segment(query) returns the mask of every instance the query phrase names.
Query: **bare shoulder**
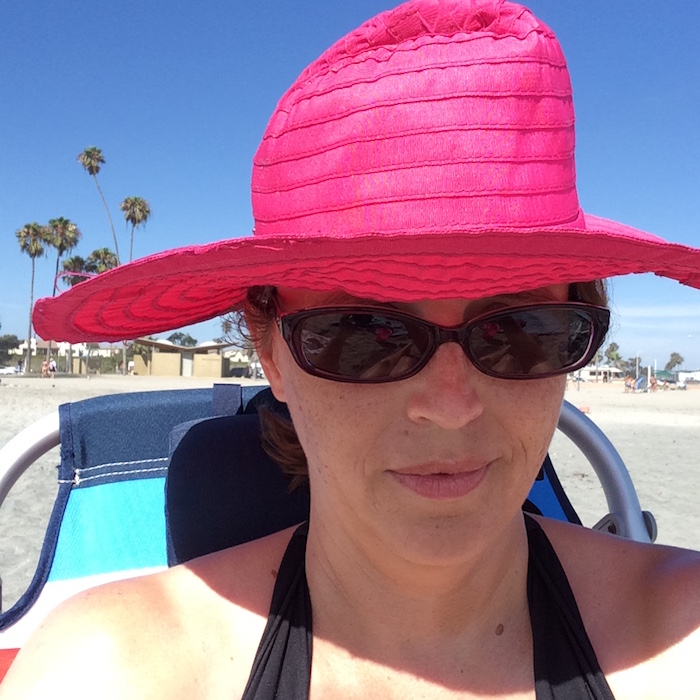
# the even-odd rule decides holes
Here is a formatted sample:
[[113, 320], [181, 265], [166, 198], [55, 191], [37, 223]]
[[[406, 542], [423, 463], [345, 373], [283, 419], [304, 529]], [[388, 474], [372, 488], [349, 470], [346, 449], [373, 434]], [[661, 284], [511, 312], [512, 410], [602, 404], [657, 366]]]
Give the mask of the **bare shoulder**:
[[194, 697], [234, 697], [242, 692], [266, 621], [277, 569], [292, 530], [287, 530], [260, 540], [210, 555], [154, 575], [120, 581], [83, 592], [54, 610], [19, 654], [0, 689], [1, 700], [54, 697], [60, 699], [147, 697], [151, 698]]
[[[678, 614], [687, 621], [686, 611], [691, 610], [697, 612], [700, 623], [700, 552], [667, 546], [640, 543], [561, 522], [539, 518], [567, 573], [575, 576], [575, 583], [585, 592], [600, 598], [610, 586], [625, 591], [625, 595], [644, 600], [647, 612], [651, 614], [660, 613], [666, 622]], [[589, 581], [587, 586], [579, 579], [579, 575]]]
[[697, 660], [700, 656], [700, 553], [673, 547], [638, 543], [579, 527], [547, 520], [540, 520], [564, 567], [575, 595], [585, 625], [604, 671], [618, 686], [616, 697], [639, 697], [643, 688], [649, 697], [700, 697], [700, 679], [696, 672]]

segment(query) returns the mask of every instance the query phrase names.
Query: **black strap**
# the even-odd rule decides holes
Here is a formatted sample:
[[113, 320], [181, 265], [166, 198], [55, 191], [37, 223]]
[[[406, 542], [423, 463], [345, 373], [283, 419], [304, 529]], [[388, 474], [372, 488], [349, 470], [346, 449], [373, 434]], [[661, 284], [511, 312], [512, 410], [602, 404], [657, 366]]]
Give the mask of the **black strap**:
[[[527, 590], [533, 639], [536, 700], [614, 700], [589, 639], [565, 573], [553, 548], [542, 529], [532, 518], [525, 516], [529, 550]], [[308, 527], [305, 523], [296, 530], [283, 557], [274, 590], [268, 619], [242, 700], [305, 700], [309, 696], [312, 650], [312, 623], [311, 604], [305, 574], [305, 552]]]
[[308, 698], [311, 672], [312, 644], [312, 618], [311, 605], [305, 572], [305, 553], [308, 528], [306, 523], [298, 527], [290, 541], [280, 566], [275, 585], [267, 624], [260, 643], [242, 700], [300, 700]]
[[537, 700], [615, 700], [601, 669], [585, 628], [569, 582], [554, 549], [540, 526], [531, 517], [525, 516], [529, 549], [528, 582], [528, 597], [533, 640], [535, 687]]

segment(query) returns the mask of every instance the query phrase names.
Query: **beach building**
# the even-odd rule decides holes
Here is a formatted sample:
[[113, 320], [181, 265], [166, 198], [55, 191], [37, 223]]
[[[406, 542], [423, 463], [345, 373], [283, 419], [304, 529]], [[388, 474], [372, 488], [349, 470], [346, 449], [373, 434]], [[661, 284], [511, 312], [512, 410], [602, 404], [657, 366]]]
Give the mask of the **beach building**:
[[[66, 357], [70, 345], [68, 343], [60, 342], [40, 340], [33, 336], [30, 340], [31, 357], [44, 357], [49, 349], [52, 356], [57, 357]], [[21, 357], [25, 357], [27, 352], [27, 340], [22, 340], [17, 348], [9, 350], [9, 354]]]
[[[167, 340], [141, 338], [128, 344], [136, 350], [126, 369], [131, 374], [157, 376], [210, 377], [215, 378], [228, 377], [233, 373], [239, 376], [247, 376], [250, 358], [239, 350], [224, 352], [232, 344], [209, 341], [193, 347], [178, 346]], [[40, 373], [41, 361], [47, 357], [47, 351], [57, 362], [59, 371], [78, 375], [97, 372], [109, 373], [122, 371], [123, 355], [123, 343], [79, 343], [51, 342], [31, 338], [30, 345], [32, 357], [38, 358], [32, 367], [32, 373]], [[17, 348], [8, 353], [21, 362], [26, 355], [27, 343], [24, 339]]]
[[580, 376], [583, 381], [598, 381], [609, 382], [614, 379], [618, 379], [624, 377], [624, 371], [616, 367], [609, 365], [590, 365], [575, 373]]
[[[30, 349], [32, 358], [39, 358], [38, 362], [32, 364], [32, 373], [40, 372], [41, 361], [47, 357], [56, 360], [59, 371], [76, 374], [86, 374], [86, 361], [92, 358], [90, 365], [92, 369], [99, 367], [102, 358], [109, 358], [122, 353], [121, 345], [107, 344], [87, 344], [83, 343], [71, 344], [66, 342], [46, 341], [31, 337], [30, 342]], [[27, 341], [23, 339], [18, 348], [9, 350], [10, 355], [16, 356], [17, 360], [22, 361], [27, 352]]]
[[700, 369], [692, 371], [678, 371], [678, 383], [700, 383]]
[[[220, 378], [229, 376], [232, 365], [231, 356], [225, 356], [223, 350], [230, 347], [232, 343], [217, 343], [213, 341], [208, 341], [194, 347], [186, 347], [177, 345], [167, 340], [140, 338], [133, 343], [146, 351], [134, 353], [132, 373], [136, 375], [163, 376], [204, 377]], [[234, 355], [234, 367], [236, 362]]]

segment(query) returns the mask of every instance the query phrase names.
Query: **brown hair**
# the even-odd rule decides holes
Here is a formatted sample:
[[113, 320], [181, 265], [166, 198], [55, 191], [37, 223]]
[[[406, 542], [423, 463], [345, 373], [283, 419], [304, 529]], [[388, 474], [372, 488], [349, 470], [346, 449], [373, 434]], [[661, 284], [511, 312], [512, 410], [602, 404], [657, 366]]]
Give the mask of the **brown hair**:
[[[308, 478], [308, 464], [292, 422], [288, 419], [266, 408], [260, 408], [262, 446], [270, 457], [280, 465], [284, 473], [292, 479], [290, 484], [292, 489], [305, 483]], [[254, 286], [249, 289], [241, 311], [238, 315], [240, 332], [254, 343], [259, 355], [269, 354], [272, 346], [272, 337], [277, 311], [277, 297], [276, 288], [271, 286]], [[607, 307], [608, 303], [607, 289], [604, 280], [595, 280], [588, 282], [577, 282], [570, 285], [569, 300], [589, 303]]]

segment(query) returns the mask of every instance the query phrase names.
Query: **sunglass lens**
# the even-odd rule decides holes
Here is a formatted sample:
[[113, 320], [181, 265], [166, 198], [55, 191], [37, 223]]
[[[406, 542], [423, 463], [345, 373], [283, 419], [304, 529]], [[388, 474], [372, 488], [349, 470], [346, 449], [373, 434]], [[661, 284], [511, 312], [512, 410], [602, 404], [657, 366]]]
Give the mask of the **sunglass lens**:
[[583, 359], [590, 347], [594, 329], [592, 319], [584, 312], [567, 308], [546, 308], [540, 307], [496, 314], [480, 321], [468, 337], [470, 352], [477, 363], [490, 374], [507, 377], [533, 376], [556, 373], [574, 366]]
[[351, 380], [378, 381], [400, 378], [410, 373], [420, 361], [429, 342], [428, 332], [421, 326], [399, 317], [367, 312], [330, 312], [309, 316], [302, 322], [298, 336], [299, 348], [304, 359], [307, 364], [327, 376]]

